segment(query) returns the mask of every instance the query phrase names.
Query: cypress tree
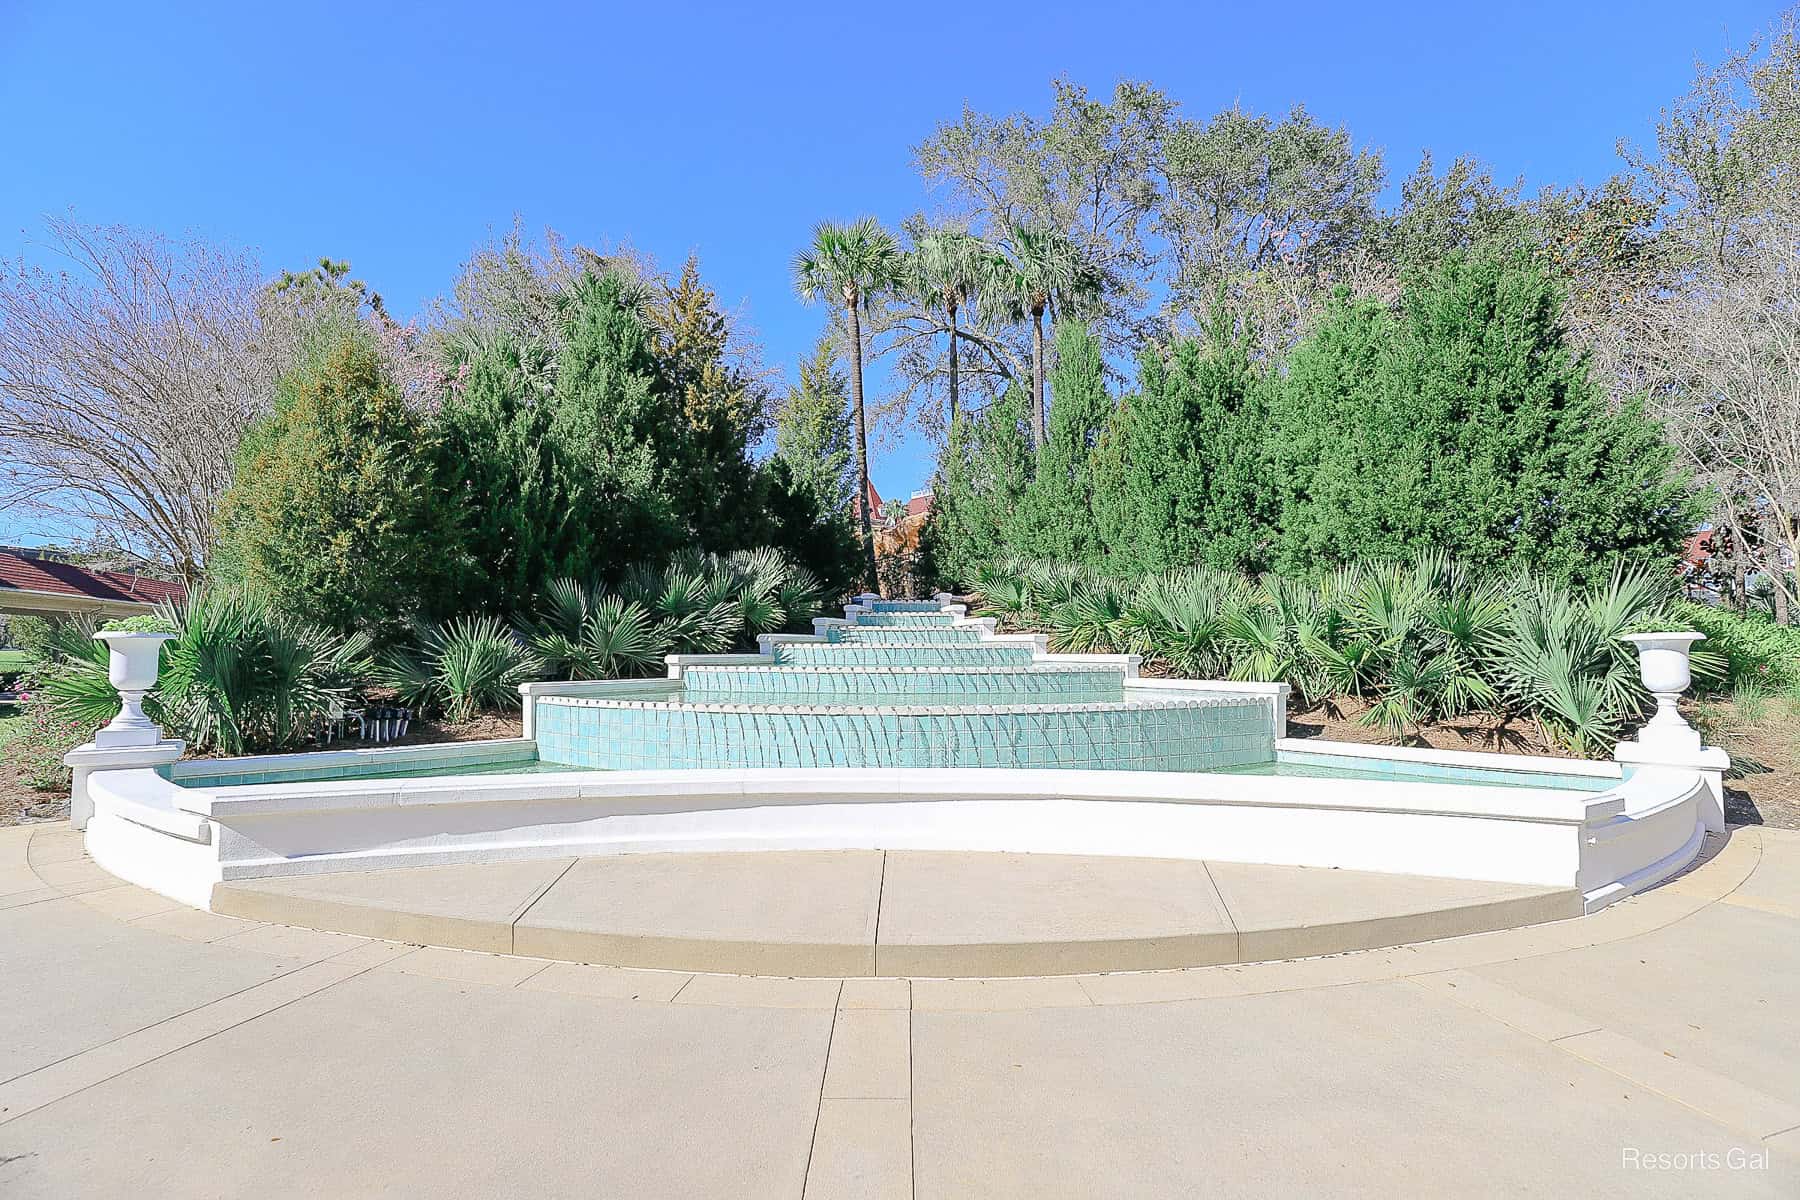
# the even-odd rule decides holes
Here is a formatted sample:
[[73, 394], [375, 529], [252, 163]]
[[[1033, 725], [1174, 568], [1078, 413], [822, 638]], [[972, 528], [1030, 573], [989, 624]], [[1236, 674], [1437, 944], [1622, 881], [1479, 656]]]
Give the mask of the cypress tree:
[[369, 333], [357, 326], [336, 335], [279, 383], [276, 411], [245, 437], [233, 486], [221, 497], [216, 575], [265, 590], [282, 610], [339, 629], [367, 628], [383, 636], [396, 634], [407, 620], [442, 613], [446, 580], [462, 565], [448, 505], [443, 504], [425, 426], [386, 377]]
[[1036, 473], [1012, 526], [1014, 549], [1019, 553], [1071, 562], [1098, 563], [1104, 550], [1094, 523], [1093, 450], [1113, 410], [1106, 388], [1100, 344], [1085, 324], [1067, 319], [1056, 328], [1057, 364], [1050, 374], [1052, 398], [1046, 442], [1038, 454]]
[[1250, 365], [1244, 344], [1222, 313], [1216, 315], [1204, 341], [1187, 337], [1176, 342], [1166, 359], [1153, 346], [1140, 355], [1138, 389], [1122, 401], [1096, 455], [1095, 523], [1110, 563], [1124, 571], [1151, 572], [1200, 563], [1252, 571], [1262, 566], [1270, 506], [1263, 445], [1267, 425], [1262, 383]]
[[1432, 548], [1482, 564], [1530, 567], [1564, 580], [1588, 580], [1609, 572], [1613, 558], [1671, 555], [1696, 519], [1687, 481], [1674, 466], [1674, 449], [1635, 404], [1612, 411], [1567, 339], [1556, 288], [1536, 267], [1518, 256], [1454, 256], [1406, 288], [1397, 319], [1364, 304], [1339, 301], [1316, 334], [1295, 351], [1277, 408], [1279, 459], [1291, 485], [1284, 498], [1279, 561], [1286, 570], [1304, 570], [1364, 557], [1406, 558]]
[[963, 409], [950, 426], [948, 442], [940, 457], [934, 487], [933, 513], [921, 535], [921, 550], [940, 582], [955, 587], [970, 587], [978, 569], [1015, 550], [1014, 537], [1022, 503], [1031, 480], [1033, 455], [1026, 430], [1028, 395], [1015, 384], [988, 408], [975, 415]]

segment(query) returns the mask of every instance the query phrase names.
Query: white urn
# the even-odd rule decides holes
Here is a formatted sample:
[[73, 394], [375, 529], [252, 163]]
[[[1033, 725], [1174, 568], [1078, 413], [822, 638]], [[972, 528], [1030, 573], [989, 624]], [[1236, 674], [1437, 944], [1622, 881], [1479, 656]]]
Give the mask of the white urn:
[[1642, 633], [1625, 635], [1638, 649], [1640, 657], [1640, 680], [1657, 700], [1657, 711], [1639, 734], [1637, 740], [1642, 745], [1655, 745], [1669, 749], [1698, 750], [1701, 744], [1701, 735], [1680, 716], [1677, 700], [1691, 683], [1690, 651], [1693, 643], [1705, 639], [1705, 635], [1691, 631]]
[[106, 643], [109, 650], [108, 679], [121, 697], [121, 710], [109, 724], [96, 733], [93, 744], [102, 748], [150, 746], [161, 742], [161, 730], [143, 713], [142, 704], [145, 695], [157, 682], [162, 644], [173, 639], [173, 634], [101, 630], [92, 636]]

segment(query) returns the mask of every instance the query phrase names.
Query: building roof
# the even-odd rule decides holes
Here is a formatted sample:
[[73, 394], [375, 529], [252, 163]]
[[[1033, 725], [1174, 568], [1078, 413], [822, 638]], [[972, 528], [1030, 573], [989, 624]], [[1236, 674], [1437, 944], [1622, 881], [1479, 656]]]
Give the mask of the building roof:
[[1713, 553], [1714, 534], [1712, 530], [1703, 530], [1692, 534], [1684, 544], [1683, 555], [1677, 569], [1683, 575], [1689, 574], [1706, 566]]
[[[933, 493], [928, 489], [914, 493], [905, 503], [904, 520], [911, 522], [925, 518], [931, 513], [933, 505]], [[871, 480], [868, 486], [869, 503], [872, 522], [885, 525], [890, 523], [885, 510], [887, 505]], [[851, 500], [852, 517], [858, 516], [856, 500]]]
[[151, 605], [167, 599], [178, 602], [186, 597], [186, 585], [123, 572], [92, 570], [30, 552], [0, 549], [0, 601], [10, 594], [28, 593], [48, 597], [64, 597], [78, 601]]

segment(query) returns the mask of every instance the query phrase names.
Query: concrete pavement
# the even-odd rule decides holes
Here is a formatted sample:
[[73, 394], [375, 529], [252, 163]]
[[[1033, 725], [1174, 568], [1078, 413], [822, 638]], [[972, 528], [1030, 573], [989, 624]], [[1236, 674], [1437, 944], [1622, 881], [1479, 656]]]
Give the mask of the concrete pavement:
[[1795, 1196], [1800, 1183], [1800, 834], [1740, 828], [1683, 878], [1589, 918], [1331, 957], [1132, 973], [1001, 979], [798, 979], [619, 969], [434, 948], [191, 912], [104, 876], [62, 829], [0, 829], [0, 1195], [11, 1197], [404, 1196], [957, 1197], [1365, 1195], [1372, 1196]]
[[456, 948], [644, 968], [770, 975], [845, 976], [1025, 976], [1104, 971], [1139, 971], [1337, 953], [1531, 924], [1580, 914], [1582, 897], [1573, 889], [1318, 868], [1164, 859], [1041, 854], [854, 850], [808, 851], [643, 853], [519, 862], [430, 866], [241, 880], [214, 886], [213, 911], [258, 920]]

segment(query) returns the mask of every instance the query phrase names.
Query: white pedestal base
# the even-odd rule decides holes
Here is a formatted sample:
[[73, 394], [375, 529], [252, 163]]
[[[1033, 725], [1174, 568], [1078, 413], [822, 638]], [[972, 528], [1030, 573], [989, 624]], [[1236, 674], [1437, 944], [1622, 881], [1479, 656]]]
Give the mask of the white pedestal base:
[[70, 809], [70, 822], [75, 829], [84, 829], [93, 813], [93, 804], [88, 788], [88, 777], [92, 771], [157, 766], [179, 760], [185, 748], [183, 740], [154, 740], [149, 745], [127, 746], [107, 746], [92, 742], [76, 747], [62, 761], [73, 769]]
[[[1666, 739], [1619, 742], [1612, 757], [1625, 767], [1646, 766], [1674, 767], [1698, 772], [1705, 782], [1709, 795], [1701, 804], [1701, 817], [1708, 832], [1723, 832], [1726, 827], [1723, 796], [1723, 773], [1730, 768], [1730, 757], [1723, 748], [1701, 746], [1695, 733], [1692, 749], [1688, 747], [1684, 739]], [[1644, 732], [1651, 732], [1648, 725]]]

